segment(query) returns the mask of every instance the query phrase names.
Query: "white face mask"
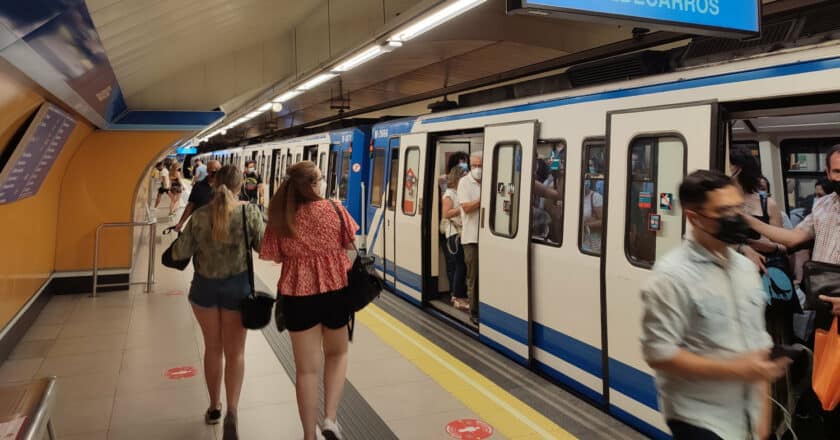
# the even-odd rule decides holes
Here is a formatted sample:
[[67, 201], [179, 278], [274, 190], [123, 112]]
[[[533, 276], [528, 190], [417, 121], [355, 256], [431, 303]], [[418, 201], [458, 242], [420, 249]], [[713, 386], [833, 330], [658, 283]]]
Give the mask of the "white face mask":
[[482, 168], [480, 167], [473, 167], [470, 171], [471, 176], [475, 179], [475, 180], [480, 181], [482, 176]]

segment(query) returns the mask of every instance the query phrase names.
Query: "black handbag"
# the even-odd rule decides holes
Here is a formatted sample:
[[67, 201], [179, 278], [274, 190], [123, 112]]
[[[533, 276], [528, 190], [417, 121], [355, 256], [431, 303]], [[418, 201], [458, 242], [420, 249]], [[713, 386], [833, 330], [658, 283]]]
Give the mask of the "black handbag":
[[832, 319], [831, 311], [832, 307], [829, 303], [819, 300], [819, 295], [823, 295], [831, 297], [840, 297], [840, 265], [811, 261], [807, 261], [803, 267], [803, 283], [806, 294], [806, 308], [816, 311], [815, 327], [827, 330], [830, 328]]
[[334, 201], [329, 200], [333, 207], [341, 222], [341, 233], [347, 235], [356, 253], [356, 257], [350, 269], [347, 273], [348, 277], [348, 284], [345, 290], [344, 296], [348, 309], [352, 314], [361, 310], [379, 296], [383, 288], [383, 283], [375, 271], [374, 262], [374, 257], [361, 253], [355, 245], [355, 241], [346, 226], [343, 215]]
[[254, 274], [252, 250], [251, 249], [247, 221], [246, 210], [247, 206], [242, 206], [242, 218], [244, 235], [250, 288], [250, 292], [248, 296], [241, 301], [241, 317], [243, 326], [247, 329], [258, 330], [267, 326], [271, 319], [272, 308], [276, 300], [273, 296], [265, 292], [256, 291]]
[[[175, 269], [183, 271], [190, 264], [191, 258], [187, 258], [184, 260], [175, 260], [172, 255], [173, 249], [178, 239], [177, 237], [170, 245], [162, 254], [161, 259], [162, 264], [166, 267]], [[174, 227], [165, 229], [162, 234], [165, 235], [174, 230]]]

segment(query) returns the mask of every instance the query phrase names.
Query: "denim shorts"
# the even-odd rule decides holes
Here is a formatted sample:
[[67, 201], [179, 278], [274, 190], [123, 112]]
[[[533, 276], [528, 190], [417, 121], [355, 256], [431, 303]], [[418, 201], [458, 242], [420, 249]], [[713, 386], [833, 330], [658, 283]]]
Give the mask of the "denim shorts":
[[242, 300], [248, 296], [250, 292], [249, 273], [246, 271], [224, 279], [211, 279], [202, 277], [196, 273], [194, 275], [189, 294], [189, 300], [194, 304], [201, 307], [210, 308], [220, 308], [233, 311], [240, 311]]

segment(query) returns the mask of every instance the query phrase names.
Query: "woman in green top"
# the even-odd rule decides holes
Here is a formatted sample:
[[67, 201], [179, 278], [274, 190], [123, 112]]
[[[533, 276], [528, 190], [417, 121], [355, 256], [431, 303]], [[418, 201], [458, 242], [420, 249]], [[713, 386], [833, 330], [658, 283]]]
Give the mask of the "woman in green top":
[[[173, 248], [173, 256], [177, 261], [192, 257], [195, 271], [189, 295], [193, 310], [202, 330], [205, 348], [204, 369], [211, 405], [204, 418], [208, 424], [217, 424], [221, 418], [220, 389], [224, 370], [227, 401], [227, 412], [224, 422], [224, 440], [237, 440], [236, 420], [237, 408], [244, 375], [244, 354], [246, 331], [241, 322], [240, 303], [250, 292], [247, 265], [246, 252], [259, 251], [264, 229], [262, 217], [256, 206], [238, 202], [237, 195], [242, 187], [242, 175], [234, 166], [224, 166], [215, 174], [213, 199], [209, 204], [195, 211]], [[250, 243], [245, 242], [242, 219], [246, 221]]]

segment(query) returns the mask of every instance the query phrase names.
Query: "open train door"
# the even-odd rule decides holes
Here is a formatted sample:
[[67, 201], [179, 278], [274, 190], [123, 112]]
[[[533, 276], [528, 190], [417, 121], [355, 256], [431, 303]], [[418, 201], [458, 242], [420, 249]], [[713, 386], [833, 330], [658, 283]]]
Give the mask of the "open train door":
[[399, 174], [395, 222], [395, 254], [394, 258], [395, 290], [418, 305], [422, 303], [422, 268], [423, 254], [417, 245], [419, 237], [423, 236], [422, 223], [424, 204], [423, 193], [427, 146], [427, 133], [422, 133], [402, 135], [400, 139]]
[[506, 353], [523, 365], [528, 365], [531, 358], [531, 341], [530, 248], [532, 173], [537, 124], [536, 120], [509, 124], [485, 127], [478, 252], [479, 256], [479, 334], [482, 341], [495, 348]]
[[[705, 102], [612, 112], [607, 115], [608, 145], [606, 196], [602, 201], [604, 227], [600, 240], [603, 244], [601, 267], [602, 323], [606, 328], [603, 346], [609, 356], [603, 357], [608, 399], [612, 410], [617, 417], [640, 420], [649, 426], [649, 435], [655, 436], [668, 431], [659, 412], [652, 370], [644, 362], [639, 344], [643, 309], [639, 290], [650, 276], [653, 265], [667, 253], [681, 245], [685, 224], [682, 208], [677, 199], [679, 185], [686, 174], [698, 169], [709, 169], [719, 151], [719, 122], [717, 102]], [[584, 209], [583, 213], [595, 211]]]

